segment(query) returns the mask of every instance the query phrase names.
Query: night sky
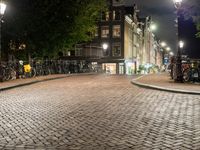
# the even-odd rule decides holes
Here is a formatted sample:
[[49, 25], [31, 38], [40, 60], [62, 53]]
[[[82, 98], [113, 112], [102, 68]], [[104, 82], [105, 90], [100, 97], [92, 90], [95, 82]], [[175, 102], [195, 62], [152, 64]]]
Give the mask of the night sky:
[[156, 31], [153, 32], [158, 36], [158, 37], [161, 41], [165, 41], [168, 45], [169, 46], [174, 49], [176, 48], [176, 32], [175, 21], [174, 21], [176, 17], [175, 14], [175, 9], [172, 0], [130, 0], [126, 0], [126, 3], [132, 5], [130, 4], [136, 3], [138, 6], [139, 11], [140, 9], [140, 15], [138, 16], [146, 16], [148, 15], [152, 16], [153, 21], [158, 27]]
[[[138, 9], [140, 10], [140, 16], [145, 16], [149, 15], [152, 16], [153, 21], [157, 24], [158, 28], [155, 32], [155, 33], [161, 41], [165, 41], [173, 50], [176, 54], [177, 41], [177, 37], [176, 32], [177, 34], [177, 28], [175, 27], [175, 23], [176, 15], [174, 5], [172, 0], [126, 0], [126, 5], [130, 5], [134, 4], [134, 3], [138, 5]], [[185, 46], [183, 50], [183, 53], [193, 58], [199, 57], [200, 59], [200, 39], [196, 39], [195, 35], [196, 31], [196, 29], [192, 19], [187, 19], [189, 20], [182, 19], [180, 25], [181, 32], [180, 34], [181, 38], [185, 41]], [[197, 3], [198, 0], [189, 0], [191, 4], [192, 3]], [[187, 0], [183, 0], [185, 3], [185, 5], [188, 5], [186, 1]]]

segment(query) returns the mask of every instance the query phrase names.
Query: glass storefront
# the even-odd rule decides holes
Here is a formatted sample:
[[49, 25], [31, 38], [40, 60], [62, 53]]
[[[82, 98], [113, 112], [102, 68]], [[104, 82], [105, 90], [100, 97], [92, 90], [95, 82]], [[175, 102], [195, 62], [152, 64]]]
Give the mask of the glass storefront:
[[124, 63], [119, 63], [119, 74], [124, 74]]
[[116, 71], [116, 67], [117, 67], [116, 63], [103, 63], [102, 66], [103, 71], [108, 74], [116, 74], [117, 72]]

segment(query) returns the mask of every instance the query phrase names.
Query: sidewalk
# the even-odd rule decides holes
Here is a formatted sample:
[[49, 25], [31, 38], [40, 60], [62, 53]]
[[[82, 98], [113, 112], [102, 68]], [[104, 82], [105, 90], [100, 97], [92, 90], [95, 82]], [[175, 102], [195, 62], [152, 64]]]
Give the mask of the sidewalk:
[[171, 92], [180, 93], [191, 94], [195, 94], [200, 95], [200, 84], [198, 83], [175, 83], [174, 80], [171, 79], [168, 73], [159, 73], [157, 74], [153, 74], [145, 75], [134, 80], [132, 80], [132, 83], [138, 86], [142, 86], [141, 87], [154, 89]]
[[0, 82], [0, 91], [3, 91], [19, 87], [27, 85], [30, 85], [35, 83], [47, 81], [52, 80], [65, 78], [70, 76], [87, 74], [89, 75], [90, 74], [95, 74], [93, 73], [82, 73], [78, 74], [58, 74], [52, 75], [40, 76], [32, 78], [23, 79], [9, 80], [11, 81]]

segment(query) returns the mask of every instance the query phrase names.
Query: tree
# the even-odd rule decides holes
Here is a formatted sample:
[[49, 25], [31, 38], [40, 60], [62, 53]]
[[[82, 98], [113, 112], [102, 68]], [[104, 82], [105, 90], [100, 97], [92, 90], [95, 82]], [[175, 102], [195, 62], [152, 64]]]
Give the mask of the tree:
[[50, 55], [51, 56], [55, 55], [60, 49], [70, 48], [76, 43], [83, 41], [87, 41], [91, 39], [90, 35], [88, 33], [93, 31], [100, 11], [105, 8], [106, 5], [105, 0], [41, 0], [13, 0], [7, 3], [10, 5], [10, 10], [14, 13], [8, 14], [5, 18], [6, 20], [4, 25], [7, 26], [6, 33], [5, 33], [8, 39], [7, 42], [11, 40], [16, 42], [20, 44], [24, 43], [26, 46], [26, 50], [33, 55], [38, 56]]

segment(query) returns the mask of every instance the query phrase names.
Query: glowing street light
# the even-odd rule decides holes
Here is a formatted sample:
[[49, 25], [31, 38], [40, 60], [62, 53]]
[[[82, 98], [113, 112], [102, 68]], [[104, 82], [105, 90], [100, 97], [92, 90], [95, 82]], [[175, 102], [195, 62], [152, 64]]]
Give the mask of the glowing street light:
[[157, 28], [156, 24], [152, 23], [150, 26], [151, 31], [155, 31]]
[[179, 42], [179, 47], [182, 49], [184, 46], [184, 42], [182, 41]]
[[172, 52], [169, 53], [170, 56], [174, 56], [174, 53]]
[[181, 4], [183, 0], [173, 0], [174, 4], [176, 8], [180, 8], [181, 6]]
[[103, 47], [104, 50], [107, 50], [108, 48], [108, 44], [107, 43], [103, 43], [102, 47]]
[[169, 51], [172, 49], [169, 47], [167, 47], [166, 50]]
[[165, 42], [161, 42], [161, 46], [164, 47], [166, 46], [166, 43]]
[[174, 3], [182, 3], [182, 0], [174, 0]]

